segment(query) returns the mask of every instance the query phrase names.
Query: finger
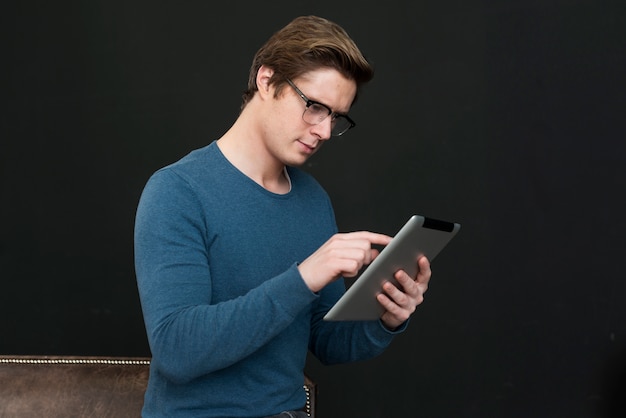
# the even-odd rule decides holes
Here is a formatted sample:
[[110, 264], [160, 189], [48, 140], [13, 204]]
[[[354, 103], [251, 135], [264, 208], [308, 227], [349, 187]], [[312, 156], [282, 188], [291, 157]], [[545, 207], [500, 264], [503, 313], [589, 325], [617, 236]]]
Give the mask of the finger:
[[332, 242], [331, 247], [329, 247], [341, 251], [347, 249], [359, 250], [362, 251], [363, 259], [364, 264], [369, 264], [379, 255], [380, 251], [377, 249], [372, 247], [373, 242], [379, 243], [384, 242], [391, 238], [380, 234], [372, 234], [365, 232], [358, 233], [338, 234]]
[[372, 242], [368, 239], [362, 236], [355, 233], [348, 234], [339, 234], [335, 236], [330, 240], [329, 245], [333, 248], [341, 249], [342, 248], [358, 248], [364, 251], [370, 251], [372, 248]]
[[409, 307], [410, 312], [413, 312], [416, 306], [422, 304], [424, 299], [424, 294], [427, 290], [428, 287], [427, 282], [423, 283], [416, 281], [403, 271], [398, 271], [394, 277], [402, 287], [404, 294], [407, 298], [407, 304], [403, 306]]
[[357, 261], [353, 259], [345, 259], [341, 260], [339, 268], [339, 275], [348, 278], [356, 277], [359, 274], [362, 264]]
[[401, 312], [402, 308], [391, 298], [386, 294], [385, 293], [381, 293], [377, 295], [377, 299], [386, 311], [391, 313], [395, 315], [396, 314], [400, 312]]
[[380, 293], [376, 295], [376, 297], [379, 302], [383, 307], [387, 311], [393, 310], [393, 309], [398, 306], [384, 293]]
[[419, 269], [417, 277], [417, 282], [421, 284], [426, 284], [430, 281], [431, 273], [430, 263], [426, 256], [422, 256], [418, 261], [418, 267]]
[[370, 248], [370, 260], [368, 264], [372, 262], [380, 253], [380, 251], [376, 249], [372, 248], [371, 250]]
[[410, 276], [403, 270], [398, 270], [394, 276], [394, 277], [402, 287], [405, 292], [411, 295], [416, 295], [419, 293], [419, 289], [418, 282], [414, 278]]
[[391, 319], [390, 316], [393, 317], [393, 321], [396, 326], [402, 323], [407, 320], [410, 316], [412, 312], [404, 308], [396, 303], [386, 295], [381, 293], [382, 294], [377, 295], [377, 299], [386, 312], [382, 316], [388, 320]]
[[342, 234], [347, 239], [362, 239], [367, 240], [370, 244], [385, 245], [389, 244], [392, 239], [392, 237], [384, 234], [376, 233], [368, 231], [359, 231]]
[[370, 249], [364, 249], [356, 247], [337, 249], [333, 256], [341, 263], [345, 263], [347, 268], [341, 270], [352, 275], [350, 277], [360, 272], [363, 267], [371, 263], [378, 253], [376, 250]]
[[404, 308], [411, 306], [410, 299], [410, 295], [404, 292], [390, 282], [385, 282], [383, 285], [383, 289], [386, 295], [396, 304]]
[[341, 259], [355, 260], [358, 264], [358, 268], [360, 268], [371, 263], [376, 256], [376, 252], [369, 248], [365, 249], [358, 247], [351, 247], [349, 248], [344, 248], [336, 252], [336, 256]]

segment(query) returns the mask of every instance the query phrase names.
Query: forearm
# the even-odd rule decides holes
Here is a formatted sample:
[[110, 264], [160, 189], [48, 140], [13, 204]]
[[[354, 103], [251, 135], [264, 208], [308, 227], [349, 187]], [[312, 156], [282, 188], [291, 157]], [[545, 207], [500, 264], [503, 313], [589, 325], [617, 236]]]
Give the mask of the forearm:
[[369, 359], [380, 355], [388, 346], [395, 335], [403, 331], [405, 326], [393, 331], [388, 330], [379, 320], [371, 321], [324, 321], [323, 317], [328, 310], [343, 293], [344, 285], [342, 280], [328, 286], [321, 294], [320, 299], [316, 301], [312, 319], [310, 350], [323, 364], [337, 364]]

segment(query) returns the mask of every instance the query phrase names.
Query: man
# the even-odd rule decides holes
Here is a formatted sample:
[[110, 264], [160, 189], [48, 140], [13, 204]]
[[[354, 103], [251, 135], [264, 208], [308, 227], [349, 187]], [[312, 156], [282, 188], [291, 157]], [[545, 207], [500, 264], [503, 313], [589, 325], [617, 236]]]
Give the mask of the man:
[[420, 272], [414, 278], [401, 271], [395, 275], [400, 287], [386, 283], [378, 300], [386, 310], [378, 322], [326, 322], [321, 319], [345, 291], [342, 277], [353, 277], [379, 253], [371, 245], [388, 245], [390, 236], [364, 231], [339, 234], [328, 195], [310, 175], [296, 168], [306, 162], [331, 136], [343, 134], [355, 124], [347, 115], [356, 97], [358, 88], [373, 77], [373, 70], [346, 32], [334, 23], [316, 16], [299, 17], [273, 35], [255, 56], [239, 117], [221, 138], [156, 172], [146, 184], [137, 212], [135, 238], [137, 280], [153, 360], [143, 413], [145, 417], [263, 417], [288, 411], [285, 416], [296, 416], [304, 405], [303, 372], [308, 349], [326, 365], [370, 358], [381, 353], [404, 326], [426, 291], [430, 277], [429, 261], [424, 257], [417, 261]]

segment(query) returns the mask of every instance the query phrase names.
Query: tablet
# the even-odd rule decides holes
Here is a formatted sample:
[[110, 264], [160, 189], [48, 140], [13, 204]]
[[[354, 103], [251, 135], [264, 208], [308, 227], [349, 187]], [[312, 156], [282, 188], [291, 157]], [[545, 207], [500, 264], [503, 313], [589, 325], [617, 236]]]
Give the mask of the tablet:
[[324, 315], [324, 320], [330, 321], [361, 320], [376, 320], [385, 312], [376, 297], [382, 290], [382, 285], [386, 280], [397, 284], [393, 276], [399, 270], [404, 270], [413, 278], [417, 273], [417, 260], [421, 255], [425, 255], [431, 263], [437, 255], [459, 231], [461, 224], [438, 220], [414, 214], [398, 232], [391, 241], [365, 270], [333, 307]]

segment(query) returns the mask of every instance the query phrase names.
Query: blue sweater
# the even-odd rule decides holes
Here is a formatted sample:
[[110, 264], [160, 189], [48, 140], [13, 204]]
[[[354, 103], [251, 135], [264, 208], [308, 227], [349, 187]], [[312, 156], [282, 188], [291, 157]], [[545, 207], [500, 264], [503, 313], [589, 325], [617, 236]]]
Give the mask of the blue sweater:
[[317, 293], [310, 292], [296, 267], [337, 231], [334, 215], [328, 195], [311, 176], [300, 170], [288, 168], [293, 189], [285, 195], [274, 194], [261, 187], [230, 164], [214, 142], [153, 174], [143, 192], [137, 211], [135, 229], [135, 256], [137, 280], [152, 358], [151, 370], [143, 413], [143, 417], [259, 417], [304, 406], [303, 373], [308, 348], [322, 363], [329, 364], [366, 359], [381, 354], [394, 336], [378, 322], [326, 322], [321, 319], [345, 290], [343, 280], [336, 281]]

